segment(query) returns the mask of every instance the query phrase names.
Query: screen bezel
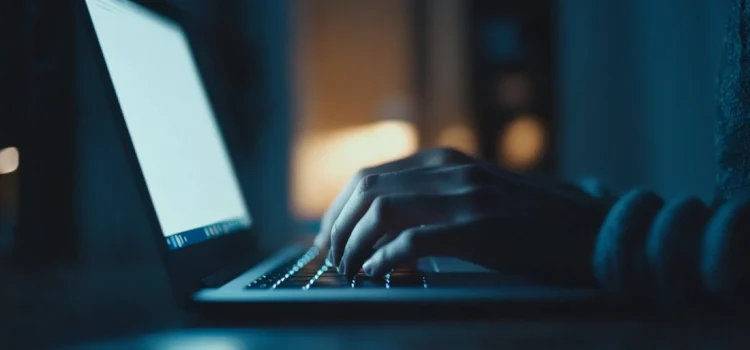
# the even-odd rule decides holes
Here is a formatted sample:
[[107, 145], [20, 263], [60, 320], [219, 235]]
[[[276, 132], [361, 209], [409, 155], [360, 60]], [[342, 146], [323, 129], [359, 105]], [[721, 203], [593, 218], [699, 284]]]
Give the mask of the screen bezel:
[[[91, 41], [97, 73], [101, 75], [108, 103], [116, 120], [116, 127], [122, 141], [128, 164], [133, 171], [136, 186], [143, 203], [149, 224], [161, 255], [165, 260], [169, 276], [174, 290], [181, 302], [188, 304], [193, 293], [203, 287], [201, 280], [222, 269], [248, 259], [257, 246], [257, 235], [252, 225], [247, 229], [215, 237], [200, 243], [172, 250], [169, 249], [159, 221], [125, 121], [123, 113], [99, 43], [87, 4], [83, 2], [84, 23], [87, 39]], [[237, 143], [227, 130], [232, 130], [231, 121], [224, 116], [228, 115], [221, 98], [220, 85], [214, 83], [214, 74], [207, 74], [207, 65], [202, 62], [201, 57], [194, 49], [189, 30], [180, 19], [181, 15], [177, 8], [160, 1], [141, 1], [121, 0], [130, 2], [147, 10], [164, 19], [178, 24], [183, 30], [188, 38], [190, 51], [195, 60], [222, 135], [223, 141], [232, 161], [232, 170], [240, 180], [236, 168], [237, 161], [235, 152]], [[252, 212], [243, 193], [242, 199], [249, 211]]]

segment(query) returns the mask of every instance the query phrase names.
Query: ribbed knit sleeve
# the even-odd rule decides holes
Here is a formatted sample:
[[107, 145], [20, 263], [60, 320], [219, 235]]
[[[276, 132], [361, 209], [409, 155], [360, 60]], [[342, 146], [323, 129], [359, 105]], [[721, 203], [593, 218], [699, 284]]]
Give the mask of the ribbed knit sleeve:
[[716, 180], [719, 199], [729, 199], [736, 195], [747, 194], [750, 187], [750, 4], [750, 0], [735, 0], [730, 12], [725, 39], [725, 48], [719, 81], [719, 106], [715, 134], [715, 148], [717, 163], [717, 175]]
[[734, 0], [726, 27], [724, 60], [719, 79], [719, 107], [716, 126], [715, 145], [717, 164], [717, 192], [715, 202], [708, 206], [695, 197], [687, 197], [666, 202], [655, 193], [645, 190], [633, 190], [616, 200], [600, 229], [593, 256], [593, 270], [599, 285], [613, 296], [629, 300], [657, 300], [659, 305], [691, 306], [704, 302], [721, 304], [733, 308], [750, 301], [750, 187], [750, 0]]
[[724, 202], [712, 211], [699, 199], [690, 197], [666, 202], [653, 192], [637, 189], [629, 192], [618, 200], [611, 209], [602, 226], [593, 254], [593, 270], [599, 285], [612, 296], [628, 301], [643, 302], [657, 302], [661, 305], [685, 307], [705, 302], [709, 299], [728, 306], [736, 306], [748, 299], [750, 262], [750, 197], [740, 196]]

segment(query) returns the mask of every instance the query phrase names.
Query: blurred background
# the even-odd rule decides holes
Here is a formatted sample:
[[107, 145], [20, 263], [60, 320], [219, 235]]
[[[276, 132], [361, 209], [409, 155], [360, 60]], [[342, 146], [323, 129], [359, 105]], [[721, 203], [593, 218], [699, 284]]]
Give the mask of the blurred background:
[[[517, 171], [578, 181], [591, 176], [618, 193], [634, 186], [650, 188], [669, 198], [692, 193], [711, 201], [714, 183], [713, 134], [716, 105], [716, 77], [720, 67], [724, 23], [731, 0], [244, 0], [141, 0], [151, 7], [176, 7], [188, 33], [221, 120], [225, 122], [233, 156], [263, 246], [274, 247], [294, 233], [315, 231], [320, 215], [357, 169], [394, 159], [428, 147], [450, 146]], [[82, 0], [28, 0], [5, 3], [0, 14], [0, 219], [0, 277], [9, 267], [42, 268], [40, 273], [22, 273], [0, 288], [0, 340], [30, 333], [36, 342], [87, 339], [92, 334], [117, 334], [179, 319], [135, 184], [105, 91], [106, 78], [96, 67], [93, 39], [85, 29]]]
[[[164, 3], [179, 9], [210, 85], [218, 92], [216, 102], [222, 118], [231, 120], [235, 159], [257, 224], [273, 238], [297, 230], [314, 230], [317, 220], [351, 176], [360, 168], [399, 158], [421, 149], [448, 145], [520, 172], [545, 174], [573, 181], [593, 176], [617, 192], [635, 186], [649, 187], [668, 197], [694, 193], [709, 201], [713, 192], [713, 120], [716, 112], [715, 81], [722, 52], [722, 34], [729, 0], [636, 0], [616, 3], [591, 0], [383, 0], [209, 1], [146, 1], [153, 7]], [[60, 255], [74, 260], [135, 258], [143, 246], [133, 241], [131, 233], [148, 231], [117, 136], [101, 86], [103, 77], [92, 67], [91, 42], [80, 26], [81, 6], [38, 0], [12, 5], [6, 13], [8, 51], [1, 58], [3, 129], [24, 125], [0, 143], [0, 162], [0, 248], [9, 252], [15, 220], [28, 229], [14, 246], [47, 256], [56, 244]], [[72, 228], [49, 238], [44, 225]], [[58, 200], [39, 202], [52, 192]]]

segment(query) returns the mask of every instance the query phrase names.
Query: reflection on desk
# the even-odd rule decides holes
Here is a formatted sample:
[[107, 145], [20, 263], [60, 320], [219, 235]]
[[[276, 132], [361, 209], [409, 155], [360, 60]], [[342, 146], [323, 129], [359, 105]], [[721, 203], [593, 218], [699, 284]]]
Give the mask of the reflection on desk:
[[[0, 348], [7, 349], [43, 348], [74, 344], [83, 349], [209, 349], [226, 350], [264, 348], [343, 349], [467, 349], [471, 348], [584, 349], [750, 349], [750, 325], [730, 322], [663, 324], [652, 321], [613, 321], [529, 320], [457, 323], [374, 323], [271, 325], [257, 324], [247, 328], [187, 328], [196, 318], [177, 308], [169, 290], [166, 275], [161, 267], [153, 265], [125, 268], [74, 269], [22, 274], [0, 270]], [[288, 315], [291, 322], [295, 315]]]
[[165, 272], [160, 265], [143, 265], [125, 267], [73, 268], [58, 268], [41, 271], [13, 271], [0, 265], [0, 349], [23, 349], [56, 347], [62, 344], [74, 344], [85, 341], [180, 327], [189, 321], [189, 317], [176, 306], [168, 284]]
[[404, 324], [335, 325], [298, 327], [265, 327], [242, 329], [194, 329], [153, 334], [127, 339], [81, 345], [78, 349], [113, 349], [174, 350], [207, 349], [224, 350], [296, 348], [303, 349], [494, 349], [502, 348], [517, 349], [701, 349], [747, 349], [750, 338], [749, 328], [716, 324], [661, 325], [651, 322], [564, 322], [542, 321], [513, 321], [511, 322]]

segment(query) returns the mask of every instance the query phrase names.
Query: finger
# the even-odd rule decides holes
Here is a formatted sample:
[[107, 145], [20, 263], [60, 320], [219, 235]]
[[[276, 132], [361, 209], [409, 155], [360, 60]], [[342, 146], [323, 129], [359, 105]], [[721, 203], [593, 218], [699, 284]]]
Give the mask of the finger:
[[364, 215], [354, 228], [345, 246], [339, 265], [339, 272], [348, 275], [352, 275], [357, 273], [365, 260], [373, 254], [373, 248], [388, 232], [401, 232], [412, 227], [463, 222], [468, 218], [476, 214], [479, 207], [490, 207], [485, 204], [485, 198], [494, 194], [492, 190], [482, 188], [434, 194], [409, 194], [389, 195], [377, 197]]
[[422, 225], [405, 229], [394, 239], [376, 250], [362, 265], [362, 269], [368, 276], [381, 276], [400, 266], [416, 263], [417, 259], [430, 256], [448, 256], [460, 258], [469, 258], [478, 250], [477, 246], [486, 243], [481, 238], [492, 228], [497, 227], [498, 220], [492, 216], [484, 216], [481, 215], [463, 218], [449, 223], [440, 223], [429, 225]]
[[332, 226], [335, 220], [356, 186], [360, 179], [360, 176], [355, 176], [336, 197], [332, 204], [322, 217], [320, 230], [314, 241], [314, 245], [323, 250], [328, 249], [330, 244], [330, 237]]
[[[420, 168], [368, 176], [363, 179], [354, 191], [332, 226], [329, 256], [334, 266], [339, 264], [347, 242], [353, 229], [370, 207], [375, 198], [381, 195], [400, 195], [411, 194], [428, 195], [464, 191], [474, 186], [478, 186], [492, 183], [493, 175], [482, 167], [473, 165], [445, 166], [439, 166]], [[416, 206], [425, 206], [430, 202], [418, 202]]]
[[330, 240], [330, 234], [324, 234], [321, 230], [316, 236], [313, 242], [313, 245], [319, 249], [319, 250], [324, 251], [329, 248]]
[[372, 183], [377, 181], [377, 175], [368, 175], [359, 183], [349, 199], [347, 201], [332, 225], [330, 231], [330, 246], [328, 258], [334, 266], [338, 266], [341, 253], [352, 229], [354, 225], [364, 214], [374, 198], [371, 199], [372, 195], [368, 192], [368, 188]]
[[388, 231], [388, 232], [382, 235], [376, 242], [372, 247], [373, 251], [374, 251], [391, 242], [391, 241], [397, 237], [399, 232]]
[[396, 267], [414, 261], [419, 258], [431, 255], [433, 249], [431, 248], [429, 236], [435, 236], [442, 235], [449, 229], [449, 225], [430, 225], [412, 228], [405, 230], [392, 241], [379, 249], [365, 262], [362, 268], [367, 275], [372, 276], [380, 276], [384, 275]]
[[402, 212], [398, 210], [412, 195], [390, 195], [376, 198], [372, 203], [367, 211], [357, 223], [346, 243], [338, 268], [339, 273], [350, 276], [356, 274], [359, 270], [363, 261], [373, 253], [373, 248], [378, 240], [384, 238], [386, 232], [394, 232], [390, 229], [395, 229], [399, 232], [403, 229], [415, 225], [405, 222], [414, 216], [406, 215], [402, 217]]
[[330, 244], [330, 236], [333, 225], [343, 209], [347, 201], [351, 196], [358, 183], [366, 176], [370, 175], [404, 170], [430, 166], [453, 164], [463, 164], [475, 161], [474, 159], [460, 152], [446, 148], [439, 148], [422, 151], [401, 159], [360, 171], [345, 187], [339, 194], [321, 219], [321, 226], [318, 234], [315, 239], [314, 244], [321, 249], [327, 249]]

